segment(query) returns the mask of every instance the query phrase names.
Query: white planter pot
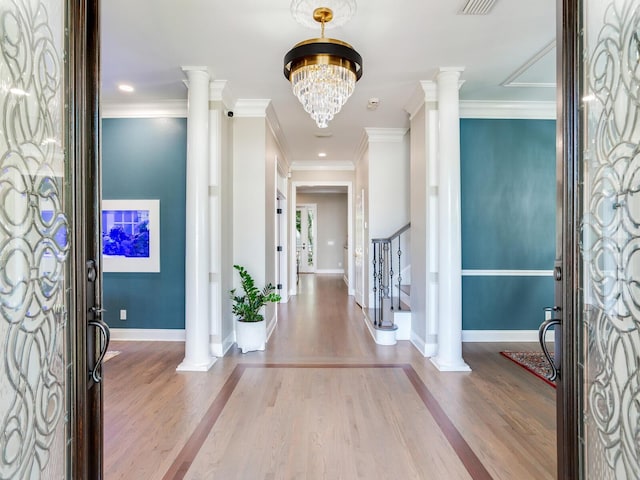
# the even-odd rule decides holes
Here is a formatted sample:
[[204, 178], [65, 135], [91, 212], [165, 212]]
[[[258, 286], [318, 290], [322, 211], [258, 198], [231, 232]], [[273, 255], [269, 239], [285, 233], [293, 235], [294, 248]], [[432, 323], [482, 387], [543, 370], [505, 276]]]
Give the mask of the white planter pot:
[[266, 336], [266, 322], [265, 320], [257, 322], [246, 322], [236, 321], [236, 343], [243, 353], [250, 351], [265, 350]]

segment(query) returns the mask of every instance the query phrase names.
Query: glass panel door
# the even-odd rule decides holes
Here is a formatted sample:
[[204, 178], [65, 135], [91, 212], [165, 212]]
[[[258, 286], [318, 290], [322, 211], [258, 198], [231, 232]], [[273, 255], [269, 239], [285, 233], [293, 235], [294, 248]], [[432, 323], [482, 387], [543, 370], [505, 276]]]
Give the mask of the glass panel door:
[[59, 0], [0, 2], [0, 113], [0, 266], [0, 403], [0, 479], [69, 479], [70, 451], [72, 428], [66, 423], [70, 417], [69, 372], [71, 363], [68, 313], [71, 309], [68, 289], [70, 274], [70, 242], [68, 152], [64, 88], [66, 82], [64, 61], [66, 4]]
[[98, 148], [99, 24], [99, 0], [16, 0], [0, 2], [0, 343], [0, 479], [29, 479], [102, 478], [102, 419], [101, 358], [108, 342], [108, 330], [101, 319], [101, 300], [99, 246], [100, 173]]
[[604, 480], [640, 479], [640, 329], [640, 8], [639, 0], [584, 0], [582, 4], [583, 58], [580, 67], [582, 71], [581, 157], [578, 162], [576, 196], [580, 225], [578, 250], [576, 312], [578, 331], [578, 376], [580, 389], [579, 436], [582, 450], [579, 454], [582, 478]]
[[302, 273], [314, 273], [316, 269], [316, 229], [317, 207], [313, 204], [308, 205], [298, 205], [296, 208], [296, 245], [297, 251], [298, 271]]

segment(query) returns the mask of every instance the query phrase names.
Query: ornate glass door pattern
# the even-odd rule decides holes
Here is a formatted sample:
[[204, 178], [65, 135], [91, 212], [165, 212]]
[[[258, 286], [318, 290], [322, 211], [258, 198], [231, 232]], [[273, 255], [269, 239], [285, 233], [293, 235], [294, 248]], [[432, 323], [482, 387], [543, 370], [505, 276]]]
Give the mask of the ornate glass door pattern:
[[584, 478], [603, 480], [640, 479], [639, 448], [640, 426], [640, 128], [640, 0], [585, 0], [582, 6], [584, 39], [583, 52], [583, 157], [579, 167], [578, 198], [582, 219], [580, 245], [581, 263], [579, 270], [578, 317], [581, 323], [581, 352], [579, 356], [582, 390], [581, 470]]
[[316, 210], [316, 205], [299, 205], [296, 209], [296, 237], [297, 257], [299, 272], [308, 273], [313, 273], [316, 269]]
[[0, 364], [0, 479], [61, 479], [67, 476], [70, 427], [66, 425], [69, 403], [66, 380], [69, 362], [67, 328], [68, 298], [65, 285], [68, 277], [69, 227], [65, 207], [67, 165], [64, 88], [65, 3], [58, 0], [8, 0], [0, 2], [0, 201]]

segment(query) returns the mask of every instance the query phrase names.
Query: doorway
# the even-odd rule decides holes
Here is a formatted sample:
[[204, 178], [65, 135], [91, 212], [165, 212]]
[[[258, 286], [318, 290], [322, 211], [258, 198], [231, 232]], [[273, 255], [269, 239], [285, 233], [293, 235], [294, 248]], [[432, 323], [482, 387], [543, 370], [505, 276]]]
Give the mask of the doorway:
[[[353, 220], [352, 181], [297, 181], [293, 180], [291, 184], [291, 199], [288, 205], [291, 205], [290, 224], [291, 245], [298, 245], [297, 214], [297, 205], [304, 206], [298, 202], [299, 195], [314, 191], [318, 193], [335, 193], [339, 192], [346, 193], [346, 236], [324, 239], [327, 245], [335, 254], [327, 257], [328, 264], [318, 264], [317, 239], [315, 243], [316, 250], [314, 251], [315, 271], [319, 273], [343, 273], [349, 295], [354, 295], [353, 260]], [[298, 263], [297, 250], [292, 248], [290, 259], [290, 284], [290, 295], [296, 295], [297, 291], [297, 267]], [[317, 219], [318, 211], [311, 214]], [[318, 234], [316, 230], [316, 240]]]

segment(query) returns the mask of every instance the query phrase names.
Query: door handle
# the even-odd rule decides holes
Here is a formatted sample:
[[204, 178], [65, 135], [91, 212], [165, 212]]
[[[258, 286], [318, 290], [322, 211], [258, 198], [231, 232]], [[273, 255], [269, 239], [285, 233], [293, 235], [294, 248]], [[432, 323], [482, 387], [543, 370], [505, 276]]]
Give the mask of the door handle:
[[[102, 381], [102, 377], [99, 371], [107, 351], [110, 340], [110, 331], [108, 326], [100, 319], [97, 319], [88, 321], [88, 325], [96, 328], [100, 331], [102, 340], [101, 345], [100, 353], [94, 367], [90, 371], [90, 375], [95, 383], [99, 383]], [[102, 309], [96, 308], [96, 312], [104, 310]]]
[[[545, 337], [548, 330], [553, 327], [557, 326], [561, 324], [561, 320], [552, 318], [544, 321], [541, 325], [539, 329], [539, 342], [543, 352], [545, 356], [551, 367], [552, 371], [551, 375], [546, 377], [550, 381], [555, 381], [557, 378], [559, 373], [559, 369], [555, 363], [549, 352], [545, 342]], [[546, 308], [545, 311], [558, 311], [560, 307]]]

